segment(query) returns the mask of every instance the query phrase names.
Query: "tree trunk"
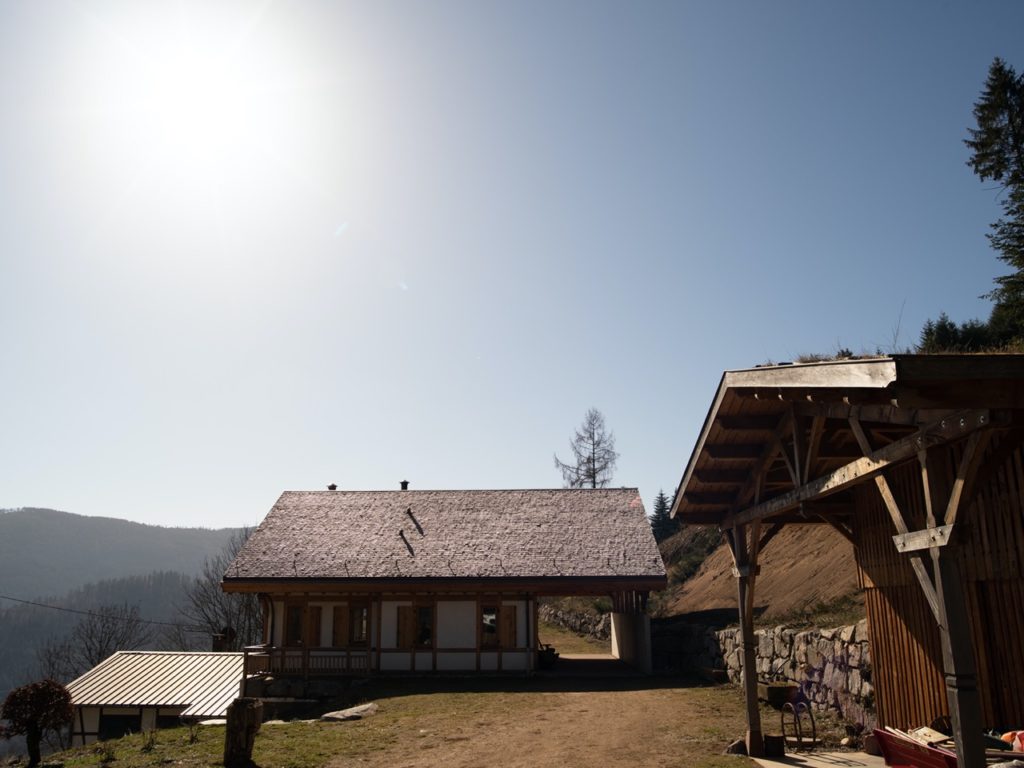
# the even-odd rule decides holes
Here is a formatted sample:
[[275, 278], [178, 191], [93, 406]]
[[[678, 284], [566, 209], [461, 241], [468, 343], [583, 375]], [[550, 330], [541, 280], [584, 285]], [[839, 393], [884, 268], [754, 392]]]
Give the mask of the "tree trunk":
[[33, 768], [41, 763], [40, 745], [42, 732], [34, 723], [30, 723], [26, 731], [26, 744], [29, 756], [29, 768]]
[[255, 738], [262, 721], [262, 701], [256, 698], [241, 697], [236, 699], [228, 706], [225, 739], [224, 759], [223, 763], [226, 768], [246, 768], [252, 765], [252, 754]]

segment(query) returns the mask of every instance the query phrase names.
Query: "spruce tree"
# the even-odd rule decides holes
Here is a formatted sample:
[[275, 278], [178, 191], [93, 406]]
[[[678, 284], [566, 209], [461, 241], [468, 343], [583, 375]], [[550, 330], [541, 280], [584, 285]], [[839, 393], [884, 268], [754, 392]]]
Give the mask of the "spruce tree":
[[650, 521], [655, 540], [659, 543], [672, 535], [678, 528], [677, 522], [670, 517], [670, 501], [662, 489], [655, 499], [651, 516]]
[[989, 325], [1000, 341], [1024, 338], [1024, 74], [1019, 75], [998, 56], [991, 64], [985, 87], [973, 111], [978, 128], [969, 128], [970, 138], [964, 142], [972, 151], [968, 164], [981, 181], [994, 181], [1001, 187], [1003, 216], [991, 225], [992, 232], [988, 236], [991, 245], [999, 254], [999, 258], [1012, 268], [1012, 273], [995, 278], [997, 287], [986, 296], [995, 302]]

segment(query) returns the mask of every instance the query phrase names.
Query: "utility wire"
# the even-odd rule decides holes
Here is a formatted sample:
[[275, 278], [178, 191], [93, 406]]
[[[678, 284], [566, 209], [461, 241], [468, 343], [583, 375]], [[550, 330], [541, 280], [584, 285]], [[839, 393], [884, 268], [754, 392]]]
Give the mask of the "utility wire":
[[8, 600], [14, 602], [63, 612], [108, 619], [113, 619], [121, 621], [126, 621], [130, 620], [144, 624], [174, 627], [191, 632], [207, 632], [206, 628], [169, 622], [142, 619], [138, 618], [130, 619], [118, 616], [56, 606], [12, 597], [0, 594], [0, 599]]

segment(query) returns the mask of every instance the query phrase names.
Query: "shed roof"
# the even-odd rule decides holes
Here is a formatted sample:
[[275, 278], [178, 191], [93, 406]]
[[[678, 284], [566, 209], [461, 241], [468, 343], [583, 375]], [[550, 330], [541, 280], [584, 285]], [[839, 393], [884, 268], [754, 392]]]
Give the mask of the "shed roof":
[[645, 578], [658, 588], [666, 575], [637, 488], [611, 489], [352, 491], [285, 491], [265, 519], [242, 548], [224, 576], [225, 589], [246, 581], [289, 580], [354, 580], [596, 578], [612, 580]]
[[227, 707], [238, 694], [243, 671], [243, 653], [118, 651], [67, 686], [75, 706], [176, 707], [185, 707], [181, 717], [217, 718], [226, 716]]
[[859, 422], [873, 449], [880, 450], [920, 433], [956, 414], [957, 419], [943, 428], [954, 434], [963, 413], [974, 409], [969, 418], [985, 418], [981, 411], [1024, 409], [1024, 355], [903, 355], [791, 365], [786, 364], [725, 372], [683, 475], [671, 511], [685, 522], [726, 525], [757, 496], [762, 502], [791, 493], [793, 504], [778, 504], [773, 516], [779, 522], [834, 522], [848, 504], [843, 487], [826, 486], [826, 492], [815, 496], [813, 505], [799, 501], [795, 489], [864, 457], [864, 452], [849, 419]]

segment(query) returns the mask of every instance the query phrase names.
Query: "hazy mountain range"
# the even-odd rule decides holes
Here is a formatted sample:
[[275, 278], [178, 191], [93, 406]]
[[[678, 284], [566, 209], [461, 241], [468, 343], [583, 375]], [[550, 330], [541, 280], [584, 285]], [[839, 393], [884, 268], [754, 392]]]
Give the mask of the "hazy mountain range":
[[[9, 688], [37, 678], [36, 650], [44, 644], [65, 639], [83, 616], [67, 611], [34, 606], [9, 599], [27, 600], [59, 608], [90, 611], [104, 605], [137, 604], [141, 617], [151, 621], [175, 621], [185, 588], [200, 571], [205, 560], [220, 553], [238, 529], [167, 528], [108, 518], [83, 516], [46, 509], [0, 510], [0, 701]], [[155, 631], [153, 647], [161, 646], [162, 635]]]

